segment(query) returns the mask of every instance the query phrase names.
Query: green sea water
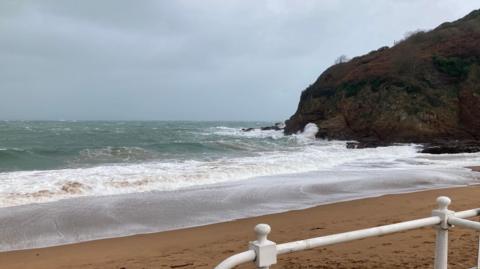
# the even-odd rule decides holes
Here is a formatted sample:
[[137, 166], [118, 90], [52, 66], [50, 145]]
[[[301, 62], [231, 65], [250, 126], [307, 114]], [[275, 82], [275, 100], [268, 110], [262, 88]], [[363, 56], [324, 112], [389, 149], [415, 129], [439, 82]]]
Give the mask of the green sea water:
[[44, 170], [68, 168], [88, 167], [102, 164], [123, 163], [132, 163], [168, 160], [172, 161], [193, 160], [205, 161], [220, 158], [251, 155], [256, 152], [275, 150], [275, 144], [282, 145], [281, 141], [254, 139], [250, 137], [233, 137], [229, 135], [222, 135], [222, 130], [217, 128], [233, 128], [265, 126], [272, 123], [268, 122], [186, 122], [164, 121], [74, 121], [1, 121], [0, 126], [0, 172], [30, 170]]
[[[313, 124], [308, 124], [303, 133], [287, 136], [280, 130], [261, 130], [257, 127], [273, 125], [273, 122], [187, 122], [165, 121], [91, 121], [1, 121], [0, 126], [0, 208], [35, 203], [41, 203], [86, 196], [96, 197], [157, 191], [164, 192], [176, 191], [192, 188], [208, 188], [215, 185], [239, 182], [250, 179], [285, 177], [296, 179], [286, 181], [293, 186], [303, 186], [303, 174], [313, 172], [319, 174], [315, 181], [326, 195], [335, 195], [327, 190], [331, 184], [343, 186], [341, 182], [362, 182], [366, 184], [379, 175], [395, 175], [402, 178], [406, 173], [416, 180], [421, 175], [422, 180], [432, 180], [435, 185], [468, 182], [472, 178], [459, 174], [465, 172], [463, 167], [480, 163], [480, 154], [462, 154], [451, 156], [437, 156], [419, 153], [418, 145], [409, 144], [386, 147], [359, 149], [347, 149], [345, 141], [331, 141], [314, 138], [318, 128]], [[391, 189], [396, 183], [390, 181], [377, 183]], [[437, 173], [435, 169], [449, 168], [448, 173]], [[255, 126], [255, 130], [246, 132], [241, 129]], [[450, 175], [455, 170], [455, 176]]]

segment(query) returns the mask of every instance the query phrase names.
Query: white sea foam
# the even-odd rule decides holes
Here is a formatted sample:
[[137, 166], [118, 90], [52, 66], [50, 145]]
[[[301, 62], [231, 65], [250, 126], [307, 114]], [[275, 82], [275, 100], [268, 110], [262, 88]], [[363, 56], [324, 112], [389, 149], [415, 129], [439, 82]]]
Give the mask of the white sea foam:
[[[0, 207], [52, 201], [68, 198], [84, 196], [100, 196], [152, 191], [171, 191], [189, 187], [242, 180], [257, 177], [304, 173], [314, 171], [327, 174], [329, 179], [342, 179], [342, 174], [348, 171], [361, 171], [366, 179], [373, 173], [388, 173], [397, 169], [419, 170], [442, 168], [459, 168], [480, 163], [480, 154], [462, 154], [437, 156], [418, 153], [417, 145], [407, 145], [361, 149], [347, 149], [343, 141], [333, 141], [315, 140], [315, 135], [318, 129], [315, 125], [308, 124], [303, 133], [286, 138], [281, 131], [260, 131], [244, 132], [238, 129], [223, 127], [217, 127], [214, 132], [220, 132], [225, 135], [295, 140], [296, 146], [281, 150], [260, 152], [256, 152], [255, 156], [222, 158], [208, 161], [153, 161], [144, 163], [105, 165], [87, 168], [34, 171], [0, 172]], [[111, 149], [103, 149], [85, 154], [103, 154], [112, 155]], [[459, 181], [464, 176], [459, 174]], [[321, 176], [318, 182], [322, 182]]]
[[90, 160], [88, 159], [99, 161], [119, 160], [127, 162], [132, 161], [146, 159], [153, 156], [154, 154], [142, 148], [138, 147], [102, 147], [104, 148], [84, 149], [79, 152], [78, 160]]
[[287, 139], [291, 141], [295, 141], [301, 144], [305, 143], [309, 143], [315, 140], [315, 136], [319, 130], [315, 123], [308, 123], [305, 127], [303, 131], [292, 135], [286, 136], [283, 130], [263, 130], [256, 128], [247, 131], [237, 128], [227, 127], [223, 126], [219, 126], [211, 129], [212, 130], [204, 135], [209, 135], [213, 134], [218, 135], [235, 137], [244, 138], [254, 138], [263, 139], [268, 138], [276, 140], [283, 139]]
[[312, 123], [308, 123], [304, 128], [303, 132], [300, 132], [299, 135], [304, 137], [308, 139], [315, 139], [315, 137], [319, 130], [316, 124]]

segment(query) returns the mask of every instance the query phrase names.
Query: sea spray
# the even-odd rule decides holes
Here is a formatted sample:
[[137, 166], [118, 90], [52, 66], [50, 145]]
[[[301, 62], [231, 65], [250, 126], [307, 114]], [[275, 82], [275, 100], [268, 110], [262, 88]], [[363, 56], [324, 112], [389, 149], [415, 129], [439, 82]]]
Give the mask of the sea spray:
[[[417, 145], [405, 145], [353, 150], [347, 149], [344, 141], [330, 141], [314, 138], [319, 128], [313, 123], [306, 124], [303, 132], [288, 137], [280, 130], [273, 130], [245, 132], [241, 129], [253, 123], [226, 123], [152, 122], [68, 122], [57, 123], [15, 122], [3, 124], [5, 135], [0, 137], [0, 147], [5, 150], [0, 151], [0, 169], [4, 169], [0, 174], [0, 207], [46, 202], [77, 197], [115, 195], [155, 191], [172, 191], [201, 186], [208, 189], [209, 185], [240, 181], [255, 178], [298, 174], [316, 171], [341, 178], [344, 171], [361, 170], [367, 179], [372, 170], [379, 170], [388, 173], [396, 169], [434, 169], [440, 167], [460, 167], [480, 164], [480, 154], [465, 154], [441, 157], [418, 153]], [[258, 122], [257, 126], [267, 125]]]
[[297, 135], [306, 139], [308, 139], [312, 140], [316, 138], [316, 134], [317, 134], [319, 130], [318, 126], [314, 123], [309, 123], [307, 124], [306, 124], [303, 130], [303, 132], [299, 132]]

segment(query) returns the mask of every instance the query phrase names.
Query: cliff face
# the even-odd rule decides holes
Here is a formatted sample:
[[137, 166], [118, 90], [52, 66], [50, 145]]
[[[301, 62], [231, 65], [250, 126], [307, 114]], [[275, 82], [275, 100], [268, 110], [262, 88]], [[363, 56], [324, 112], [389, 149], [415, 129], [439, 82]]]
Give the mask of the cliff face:
[[429, 32], [418, 32], [391, 48], [383, 47], [366, 55], [354, 58], [348, 62], [334, 65], [325, 71], [313, 84], [303, 91], [297, 111], [286, 123], [285, 133], [290, 134], [302, 130], [305, 125], [310, 122], [316, 123], [319, 128], [318, 137], [337, 139], [371, 140], [391, 142], [429, 142], [439, 140], [480, 140], [480, 9], [457, 21], [443, 24]]

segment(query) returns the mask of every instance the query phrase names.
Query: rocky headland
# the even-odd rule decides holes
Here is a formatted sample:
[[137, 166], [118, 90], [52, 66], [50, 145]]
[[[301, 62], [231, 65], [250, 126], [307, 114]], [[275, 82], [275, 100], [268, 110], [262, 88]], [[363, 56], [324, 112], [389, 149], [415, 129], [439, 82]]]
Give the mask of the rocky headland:
[[315, 123], [319, 129], [316, 137], [330, 139], [355, 140], [360, 142], [350, 147], [384, 145], [394, 143], [425, 143], [432, 153], [441, 153], [442, 149], [453, 152], [466, 148], [466, 152], [480, 151], [480, 10], [475, 10], [460, 20], [444, 23], [429, 32], [418, 31], [391, 47], [384, 47], [348, 61], [335, 64], [322, 73], [316, 81], [302, 92], [297, 111], [286, 121], [285, 134], [292, 134], [301, 131], [307, 123]]

